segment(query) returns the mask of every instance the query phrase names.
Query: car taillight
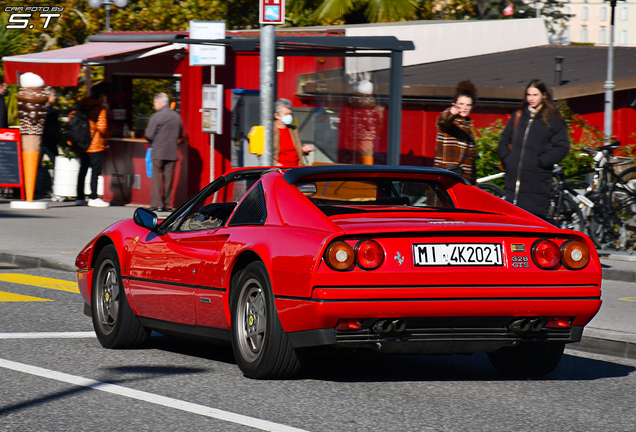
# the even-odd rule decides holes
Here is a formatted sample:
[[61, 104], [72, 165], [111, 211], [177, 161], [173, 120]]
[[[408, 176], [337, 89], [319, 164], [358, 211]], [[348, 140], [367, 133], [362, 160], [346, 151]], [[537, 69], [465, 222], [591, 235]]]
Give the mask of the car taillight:
[[546, 328], [561, 329], [570, 329], [572, 326], [572, 319], [568, 317], [549, 317], [548, 321], [544, 327]]
[[356, 262], [359, 267], [365, 270], [373, 270], [379, 267], [382, 263], [384, 259], [384, 250], [377, 241], [367, 239], [365, 240], [361, 240], [356, 244], [354, 249], [355, 253]]
[[342, 319], [337, 322], [336, 330], [341, 331], [353, 331], [360, 330], [362, 327], [361, 320], [359, 319]]
[[588, 249], [583, 242], [576, 240], [568, 240], [561, 245], [561, 251], [562, 261], [565, 267], [572, 270], [578, 270], [586, 267], [590, 260], [590, 254]]
[[557, 244], [550, 240], [546, 239], [542, 239], [535, 242], [532, 247], [532, 258], [537, 266], [543, 269], [553, 269], [559, 265], [561, 258], [561, 253]]
[[329, 246], [325, 254], [325, 260], [330, 267], [335, 270], [347, 270], [354, 262], [354, 252], [352, 247], [347, 243], [343, 241], [337, 241]]

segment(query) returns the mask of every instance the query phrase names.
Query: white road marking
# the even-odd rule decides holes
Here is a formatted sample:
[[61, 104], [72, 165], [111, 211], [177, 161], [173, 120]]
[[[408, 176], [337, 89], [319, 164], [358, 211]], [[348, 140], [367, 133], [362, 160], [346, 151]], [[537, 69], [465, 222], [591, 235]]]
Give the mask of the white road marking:
[[35, 339], [58, 338], [95, 338], [95, 333], [91, 331], [89, 332], [42, 332], [20, 333], [0, 333], [0, 339]]
[[172, 398], [132, 389], [108, 383], [68, 374], [4, 359], [0, 359], [0, 367], [58, 381], [102, 391], [171, 408], [205, 416], [270, 432], [307, 432], [307, 431], [276, 423], [254, 418]]

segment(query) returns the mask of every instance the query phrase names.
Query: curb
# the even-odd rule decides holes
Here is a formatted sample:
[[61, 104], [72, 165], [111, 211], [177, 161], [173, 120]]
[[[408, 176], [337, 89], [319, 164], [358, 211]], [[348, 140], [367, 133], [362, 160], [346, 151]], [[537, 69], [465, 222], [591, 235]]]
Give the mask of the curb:
[[629, 282], [633, 283], [636, 282], [636, 272], [632, 271], [622, 270], [603, 268], [602, 270], [603, 274], [602, 279], [605, 280], [621, 281], [625, 282]]
[[45, 268], [66, 271], [75, 271], [74, 267], [63, 264], [42, 258], [0, 252], [0, 262], [9, 264], [15, 266], [14, 268]]
[[570, 349], [580, 351], [617, 357], [623, 358], [636, 359], [636, 344], [631, 342], [590, 337], [583, 336], [580, 342], [569, 344], [566, 345], [566, 349]]

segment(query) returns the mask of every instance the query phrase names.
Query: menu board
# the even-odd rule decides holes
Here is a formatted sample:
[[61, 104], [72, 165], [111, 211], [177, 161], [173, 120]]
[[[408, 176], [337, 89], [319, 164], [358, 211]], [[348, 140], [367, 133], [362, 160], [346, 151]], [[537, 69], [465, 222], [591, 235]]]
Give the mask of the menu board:
[[9, 186], [22, 187], [21, 168], [21, 152], [19, 131], [12, 129], [0, 129], [0, 186]]

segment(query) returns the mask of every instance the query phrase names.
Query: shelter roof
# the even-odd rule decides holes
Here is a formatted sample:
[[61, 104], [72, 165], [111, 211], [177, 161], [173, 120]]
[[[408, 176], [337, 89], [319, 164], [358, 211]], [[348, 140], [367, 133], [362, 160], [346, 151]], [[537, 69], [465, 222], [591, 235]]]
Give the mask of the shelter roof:
[[[589, 46], [572, 46], [546, 45], [535, 47], [404, 67], [404, 97], [451, 97], [458, 82], [469, 78], [478, 88], [480, 99], [513, 100], [521, 100], [526, 84], [533, 79], [540, 79], [554, 88], [554, 98], [561, 99], [605, 93], [603, 86], [607, 77], [607, 47]], [[636, 88], [636, 47], [614, 47], [614, 68], [613, 75], [617, 91]], [[564, 56], [560, 85], [555, 85], [555, 56]], [[379, 83], [388, 82], [390, 70], [383, 70], [374, 74], [374, 80]]]
[[[6, 81], [11, 84], [17, 84], [17, 73], [32, 72], [41, 76], [47, 85], [56, 86], [73, 86], [77, 85], [79, 71], [82, 65], [89, 64], [103, 64], [126, 61], [153, 55], [177, 48], [165, 42], [156, 41], [152, 42], [129, 42], [125, 43], [105, 42], [90, 42], [86, 44], [55, 50], [23, 55], [3, 57]], [[175, 35], [169, 35], [172, 40]]]

